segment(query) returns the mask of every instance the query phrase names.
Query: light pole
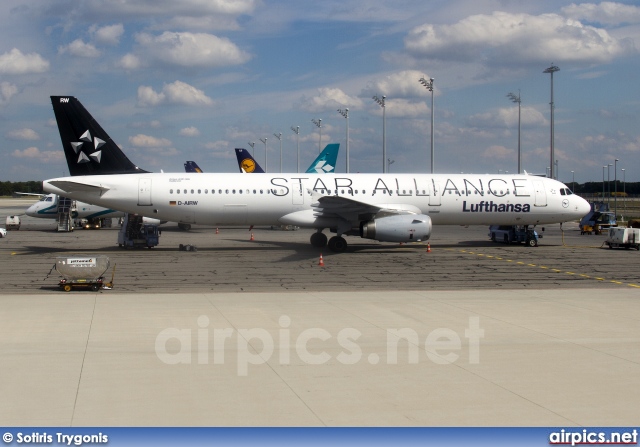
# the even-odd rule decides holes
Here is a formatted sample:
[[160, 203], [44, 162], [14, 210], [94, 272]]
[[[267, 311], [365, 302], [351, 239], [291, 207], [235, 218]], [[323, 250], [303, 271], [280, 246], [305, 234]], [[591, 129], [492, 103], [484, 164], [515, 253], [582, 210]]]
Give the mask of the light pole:
[[350, 167], [349, 163], [350, 159], [349, 152], [349, 109], [347, 108], [344, 110], [340, 109], [336, 110], [346, 119], [346, 173], [350, 173]]
[[283, 172], [282, 165], [282, 134], [280, 131], [278, 134], [274, 133], [273, 135], [280, 141], [280, 170], [281, 174]]
[[255, 156], [254, 149], [255, 143], [256, 142], [251, 142], [247, 143], [252, 147], [252, 156], [256, 157]]
[[609, 163], [607, 166], [607, 204], [610, 205], [610, 167], [613, 165]]
[[557, 181], [558, 177], [558, 161], [556, 158], [555, 163], [555, 177], [554, 177]]
[[319, 153], [321, 152], [321, 148], [322, 132], [322, 128], [321, 123], [322, 119], [318, 119], [318, 120], [313, 119], [311, 120], [319, 129], [319, 133], [320, 131], [319, 138]]
[[507, 97], [513, 102], [518, 104], [518, 174], [522, 173], [521, 164], [521, 99], [520, 88], [517, 95], [511, 92], [507, 94]]
[[295, 127], [291, 126], [291, 130], [297, 135], [297, 171], [295, 172], [299, 173], [300, 172], [299, 161], [300, 150], [299, 149], [299, 138], [300, 130], [299, 132], [300, 127], [298, 126]]
[[607, 167], [608, 166], [603, 166], [603, 173], [602, 190], [602, 203], [604, 206], [605, 188], [605, 170]]
[[383, 173], [387, 173], [386, 154], [386, 113], [385, 100], [386, 96], [383, 95], [381, 99], [376, 96], [373, 96], [374, 101], [379, 104], [382, 108], [383, 112], [383, 143], [382, 147], [383, 153]]
[[550, 176], [552, 179], [555, 178], [554, 173], [554, 159], [555, 161], [554, 152], [554, 101], [553, 78], [553, 73], [558, 71], [561, 69], [553, 64], [542, 72], [545, 73], [550, 73], [551, 77], [551, 91], [550, 114], [550, 151], [551, 169]]
[[264, 143], [265, 147], [265, 172], [270, 172], [268, 171], [267, 154], [267, 137], [263, 138], [265, 139], [260, 138], [260, 141]]
[[616, 158], [614, 161], [614, 191], [615, 189], [614, 196], [614, 217], [615, 215], [617, 220], [617, 162], [620, 160]]
[[571, 171], [572, 175], [572, 192], [575, 193], [575, 178], [574, 171]]
[[431, 173], [434, 173], [434, 87], [433, 83], [435, 78], [430, 78], [428, 82], [423, 76], [419, 81], [424, 87], [431, 92], [431, 137], [430, 141], [431, 157]]
[[623, 193], [624, 201], [623, 199], [624, 207], [624, 214], [626, 214], [626, 189], [625, 174], [625, 170], [623, 167], [621, 170], [623, 174]]

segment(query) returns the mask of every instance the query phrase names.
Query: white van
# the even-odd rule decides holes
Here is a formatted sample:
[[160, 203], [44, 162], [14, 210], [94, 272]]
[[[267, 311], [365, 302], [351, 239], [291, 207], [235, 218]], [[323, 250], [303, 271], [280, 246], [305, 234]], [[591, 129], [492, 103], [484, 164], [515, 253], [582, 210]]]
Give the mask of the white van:
[[7, 230], [19, 230], [20, 228], [20, 224], [21, 224], [19, 216], [7, 216], [6, 220], [6, 224], [5, 226]]

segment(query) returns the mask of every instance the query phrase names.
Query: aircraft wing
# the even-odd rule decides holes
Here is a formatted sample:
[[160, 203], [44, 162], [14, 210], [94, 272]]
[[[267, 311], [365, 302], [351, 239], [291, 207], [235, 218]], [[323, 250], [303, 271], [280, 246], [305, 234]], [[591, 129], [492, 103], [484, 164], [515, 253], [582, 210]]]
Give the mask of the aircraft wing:
[[384, 205], [375, 205], [341, 196], [324, 196], [310, 190], [314, 202], [311, 205], [315, 216], [320, 217], [339, 217], [349, 221], [362, 220], [366, 220], [382, 214], [386, 215], [407, 214], [420, 214], [421, 212], [419, 208], [409, 205], [396, 204]]
[[16, 195], [33, 196], [38, 197], [42, 197], [48, 195], [45, 193], [29, 193], [17, 192], [12, 193]]
[[80, 192], [97, 193], [102, 194], [108, 191], [110, 189], [104, 186], [98, 185], [92, 185], [90, 184], [71, 181], [59, 180], [53, 180], [48, 183], [66, 192]]

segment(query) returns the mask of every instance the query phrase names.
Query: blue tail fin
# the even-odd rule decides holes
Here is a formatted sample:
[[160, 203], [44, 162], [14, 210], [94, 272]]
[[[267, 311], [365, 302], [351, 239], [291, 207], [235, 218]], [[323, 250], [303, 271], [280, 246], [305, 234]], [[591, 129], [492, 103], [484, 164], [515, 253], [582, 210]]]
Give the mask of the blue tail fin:
[[92, 116], [74, 96], [50, 96], [69, 170], [71, 176], [86, 175], [146, 173], [132, 163]]
[[244, 173], [266, 173], [260, 166], [250, 153], [245, 149], [239, 148], [235, 148], [236, 154], [240, 171]]
[[202, 169], [199, 167], [195, 161], [186, 161], [184, 165], [185, 171], [185, 172], [190, 173], [203, 173]]
[[332, 144], [328, 144], [325, 148], [309, 167], [305, 173], [331, 173], [335, 171], [336, 162], [339, 149], [339, 143], [334, 143]]

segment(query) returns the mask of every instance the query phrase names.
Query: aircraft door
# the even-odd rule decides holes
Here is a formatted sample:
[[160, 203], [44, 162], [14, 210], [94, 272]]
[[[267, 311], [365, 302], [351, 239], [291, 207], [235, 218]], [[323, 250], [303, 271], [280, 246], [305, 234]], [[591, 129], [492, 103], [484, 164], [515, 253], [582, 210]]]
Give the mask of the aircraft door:
[[293, 184], [291, 189], [292, 195], [292, 204], [295, 205], [302, 205], [304, 204], [304, 200], [303, 185], [301, 179], [297, 184], [295, 183]]
[[546, 192], [544, 186], [544, 182], [539, 180], [533, 180], [533, 184], [535, 195], [535, 206], [547, 206], [547, 201]]
[[147, 178], [139, 178], [138, 197], [138, 206], [152, 206], [151, 195], [151, 179]]
[[440, 206], [441, 204], [441, 187], [440, 182], [436, 181], [437, 180], [432, 179], [432, 194], [429, 195], [429, 205], [432, 206]]

